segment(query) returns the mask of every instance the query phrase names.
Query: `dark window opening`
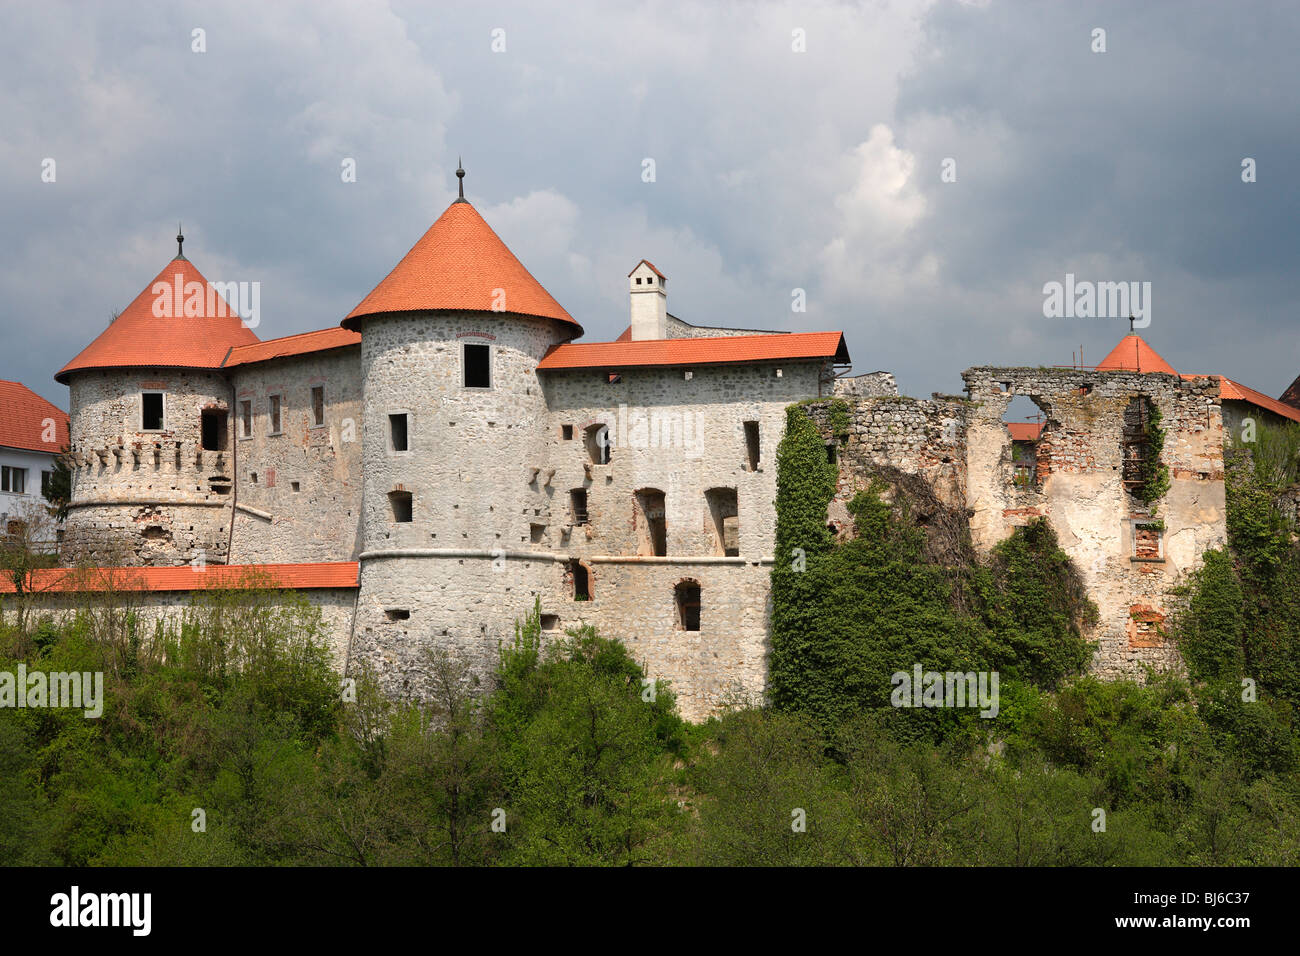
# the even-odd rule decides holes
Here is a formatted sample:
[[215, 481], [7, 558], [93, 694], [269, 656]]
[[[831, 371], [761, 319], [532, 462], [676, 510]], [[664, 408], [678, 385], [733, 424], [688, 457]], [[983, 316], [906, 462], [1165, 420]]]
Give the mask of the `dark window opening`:
[[572, 521], [574, 525], [586, 525], [589, 521], [587, 494], [585, 489], [578, 488], [570, 490], [570, 503], [572, 515]]
[[272, 395], [268, 397], [269, 409], [269, 433], [273, 435], [277, 435], [281, 433], [281, 395]]
[[487, 388], [491, 387], [490, 364], [490, 347], [486, 345], [465, 343], [463, 349], [464, 387]]
[[409, 451], [408, 437], [408, 416], [405, 412], [399, 414], [389, 414], [389, 418], [391, 442], [391, 450], [397, 452]]
[[410, 609], [402, 609], [394, 608], [392, 609], [386, 609], [384, 613], [387, 620], [391, 621], [408, 620], [410, 617]]
[[837, 460], [837, 452], [835, 444], [828, 444], [825, 446], [826, 450], [826, 459], [828, 464], [836, 464]]
[[242, 437], [251, 437], [252, 433], [252, 403], [249, 399], [239, 402], [240, 412], [240, 432]]
[[584, 432], [584, 444], [591, 463], [596, 464], [608, 464], [611, 459], [611, 453], [608, 427], [601, 422], [587, 427]]
[[203, 450], [214, 451], [224, 451], [227, 443], [227, 415], [225, 411], [210, 409], [206, 409], [201, 412], [201, 445]]
[[568, 570], [572, 583], [572, 596], [575, 601], [590, 601], [590, 577], [588, 568], [577, 560], [570, 560]]
[[539, 544], [544, 542], [547, 525], [543, 524], [532, 523], [530, 526], [530, 542], [533, 544]]
[[705, 492], [708, 509], [709, 529], [713, 538], [714, 554], [732, 557], [739, 556], [739, 535], [737, 490], [733, 488], [712, 488]]
[[300, 492], [300, 482], [296, 481], [292, 481], [290, 484], [292, 492], [296, 493]]
[[701, 601], [701, 589], [697, 582], [689, 581], [684, 581], [677, 584], [674, 591], [677, 617], [677, 624], [680, 629], [688, 631], [700, 631]]
[[142, 429], [147, 431], [152, 430], [162, 430], [164, 426], [164, 397], [162, 392], [144, 392], [142, 396]]
[[324, 386], [315, 386], [311, 388], [311, 397], [313, 420], [313, 426], [323, 426], [325, 422]]
[[635, 493], [639, 521], [636, 522], [639, 532], [638, 555], [666, 556], [667, 551], [666, 512], [664, 492], [656, 489], [642, 489]]
[[752, 472], [758, 470], [760, 458], [759, 421], [745, 421], [744, 428], [748, 470]]
[[392, 491], [388, 496], [392, 512], [393, 521], [399, 523], [410, 523], [413, 519], [413, 501], [411, 492], [401, 491]]
[[553, 614], [541, 614], [540, 618], [541, 628], [544, 631], [555, 631], [559, 629], [560, 625], [560, 620], [559, 615]]
[[51, 489], [54, 473], [50, 471], [41, 471], [41, 495], [48, 500], [51, 494]]
[[1133, 396], [1125, 408], [1121, 443], [1122, 483], [1125, 490], [1136, 497], [1140, 497], [1153, 469], [1152, 457], [1148, 434], [1152, 417], [1149, 401], [1145, 396]]
[[567, 441], [573, 439], [573, 427], [570, 423], [562, 426], [562, 439]]

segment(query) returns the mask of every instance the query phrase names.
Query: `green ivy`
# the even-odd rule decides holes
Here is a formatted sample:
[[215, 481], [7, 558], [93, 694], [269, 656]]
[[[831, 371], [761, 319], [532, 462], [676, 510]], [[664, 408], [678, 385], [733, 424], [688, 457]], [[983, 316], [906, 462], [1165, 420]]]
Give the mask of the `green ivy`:
[[1147, 399], [1142, 399], [1147, 403], [1149, 412], [1145, 428], [1145, 437], [1147, 448], [1142, 470], [1142, 482], [1135, 491], [1135, 495], [1145, 504], [1149, 505], [1163, 497], [1170, 489], [1170, 476], [1168, 467], [1162, 462], [1162, 453], [1166, 438], [1165, 430], [1161, 427], [1162, 417], [1158, 407]]

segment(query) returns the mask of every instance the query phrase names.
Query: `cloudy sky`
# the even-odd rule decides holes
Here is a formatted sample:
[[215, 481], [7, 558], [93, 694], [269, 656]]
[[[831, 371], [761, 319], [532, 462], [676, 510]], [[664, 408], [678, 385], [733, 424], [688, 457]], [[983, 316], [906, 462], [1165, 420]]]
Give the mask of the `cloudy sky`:
[[[1300, 98], [1295, 87], [1300, 5], [1289, 3], [631, 3], [210, 2], [67, 4], [6, 4], [0, 50], [0, 378], [21, 380], [66, 408], [52, 374], [103, 329], [173, 256], [176, 222], [183, 219], [187, 254], [211, 280], [260, 281], [262, 339], [335, 325], [380, 280], [454, 197], [457, 155], [464, 155], [467, 196], [530, 270], [597, 341], [615, 336], [627, 325], [626, 273], [644, 256], [669, 276], [669, 311], [695, 324], [846, 332], [856, 371], [893, 370], [905, 394], [959, 391], [961, 370], [972, 365], [1068, 365], [1080, 347], [1092, 365], [1128, 330], [1121, 318], [1044, 318], [1044, 284], [1065, 279], [1151, 282], [1149, 342], [1179, 370], [1224, 373], [1275, 396], [1300, 372]], [[807, 311], [792, 311], [793, 289], [805, 289]], [[356, 182], [343, 182], [344, 161], [355, 160]], [[1242, 182], [1248, 157], [1257, 181]]]

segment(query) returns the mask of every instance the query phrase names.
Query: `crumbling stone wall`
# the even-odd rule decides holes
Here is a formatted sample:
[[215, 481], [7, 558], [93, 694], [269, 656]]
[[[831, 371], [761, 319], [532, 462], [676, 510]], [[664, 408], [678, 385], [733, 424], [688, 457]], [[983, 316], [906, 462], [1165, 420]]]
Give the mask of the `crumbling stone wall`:
[[[355, 560], [361, 547], [362, 435], [363, 424], [359, 346], [283, 358], [231, 369], [235, 393], [234, 450], [238, 476], [231, 563], [289, 563]], [[269, 435], [267, 416], [269, 395], [281, 396], [281, 434]], [[312, 387], [324, 388], [324, 423], [316, 426], [312, 401]], [[251, 435], [243, 436], [238, 418], [242, 401], [250, 401], [253, 414]]]
[[834, 394], [846, 397], [872, 398], [897, 397], [899, 393], [896, 381], [892, 374], [883, 370], [854, 376], [837, 378], [834, 385]]

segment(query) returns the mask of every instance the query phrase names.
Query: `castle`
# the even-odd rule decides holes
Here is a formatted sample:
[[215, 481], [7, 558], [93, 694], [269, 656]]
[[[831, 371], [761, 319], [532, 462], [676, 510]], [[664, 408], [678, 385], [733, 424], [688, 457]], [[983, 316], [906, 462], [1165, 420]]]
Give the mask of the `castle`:
[[[850, 377], [846, 339], [838, 331], [790, 333], [691, 325], [667, 312], [667, 278], [646, 259], [628, 273], [630, 326], [615, 342], [583, 343], [582, 328], [522, 265], [464, 196], [460, 196], [338, 327], [262, 342], [180, 251], [112, 324], [56, 374], [70, 389], [73, 490], [63, 539], [65, 550], [97, 565], [134, 568], [128, 587], [143, 611], [175, 614], [191, 592], [231, 581], [236, 568], [253, 565], [322, 608], [340, 669], [370, 664], [390, 694], [420, 696], [429, 687], [428, 651], [442, 648], [484, 673], [536, 600], [548, 635], [584, 622], [623, 640], [652, 676], [672, 680], [684, 716], [701, 719], [733, 693], [762, 694], [769, 637], [769, 578], [774, 556], [776, 454], [789, 404], [806, 401], [842, 477], [827, 521], [842, 529], [845, 502], [876, 465], [923, 477], [946, 504], [966, 510], [977, 548], [986, 551], [1018, 524], [1045, 515], [1079, 568], [1101, 613], [1095, 671], [1136, 675], [1142, 663], [1179, 666], [1160, 629], [1168, 588], [1224, 538], [1224, 418], [1300, 419], [1300, 411], [1217, 376], [1180, 375], [1131, 334], [1095, 369], [967, 369], [964, 396], [900, 397], [888, 372]], [[1137, 497], [1134, 466], [1148, 450], [1143, 422], [1160, 414], [1168, 486], [1155, 509]], [[52, 607], [74, 607], [78, 586], [54, 571], [34, 590]], [[1014, 395], [1029, 395], [1043, 411], [1043, 423], [1007, 426], [1002, 417]], [[831, 401], [849, 405], [848, 429], [831, 424]]]

